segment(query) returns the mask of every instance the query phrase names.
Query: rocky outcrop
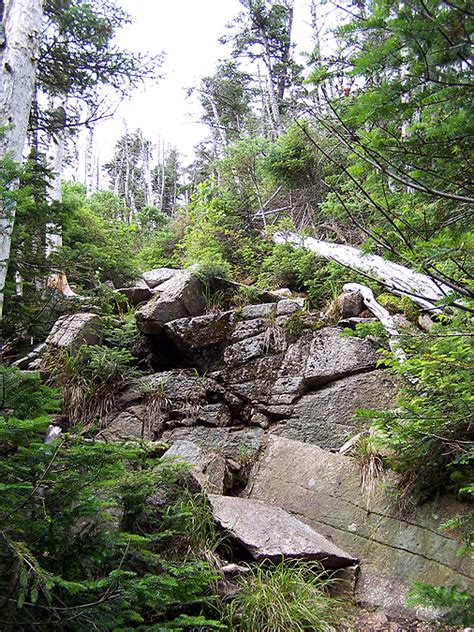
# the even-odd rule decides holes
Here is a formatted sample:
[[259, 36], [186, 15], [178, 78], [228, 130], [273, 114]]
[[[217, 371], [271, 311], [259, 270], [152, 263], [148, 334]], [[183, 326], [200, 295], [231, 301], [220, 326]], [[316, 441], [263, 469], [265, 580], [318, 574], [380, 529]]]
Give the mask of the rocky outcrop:
[[196, 351], [206, 349], [218, 345], [223, 345], [228, 339], [232, 330], [232, 325], [235, 319], [235, 314], [232, 310], [223, 312], [213, 313], [193, 318], [185, 318], [172, 321], [166, 324], [164, 328], [165, 332], [169, 337], [179, 348], [184, 354], [192, 354]]
[[77, 313], [79, 314], [68, 315], [60, 317], [56, 322], [46, 340], [46, 344], [52, 347], [68, 348], [75, 349], [84, 344], [99, 344], [101, 340], [100, 330], [101, 326], [101, 321], [98, 315], [91, 313]]
[[256, 500], [218, 495], [210, 495], [209, 499], [215, 521], [257, 560], [271, 560], [277, 562], [283, 559], [300, 559], [320, 561], [326, 568], [340, 568], [350, 566], [357, 563], [357, 559], [340, 549], [313, 529], [282, 509], [270, 506]]
[[[322, 560], [328, 567], [337, 568], [360, 562], [360, 572], [354, 572], [356, 601], [389, 616], [412, 616], [404, 604], [409, 584], [418, 581], [439, 585], [468, 585], [470, 568], [456, 553], [459, 543], [441, 528], [442, 523], [465, 509], [449, 497], [401, 512], [394, 504], [390, 486], [397, 482], [394, 473], [386, 476], [369, 498], [361, 487], [359, 470], [354, 460], [336, 453], [348, 439], [367, 429], [368, 421], [355, 415], [358, 409], [386, 410], [395, 407], [399, 384], [395, 376], [378, 366], [377, 340], [343, 336], [341, 326], [322, 326], [318, 317], [305, 311], [300, 301], [267, 293], [258, 304], [206, 314], [202, 282], [190, 272], [158, 269], [149, 273], [147, 280], [155, 296], [137, 311], [137, 324], [147, 338], [147, 359], [157, 372], [132, 381], [116, 393], [114, 407], [98, 437], [110, 441], [134, 436], [170, 444], [165, 458], [189, 463], [191, 487], [212, 494], [210, 498], [215, 518], [254, 559], [300, 558]], [[84, 314], [60, 319], [48, 339], [48, 345], [76, 346], [98, 342], [97, 315]], [[347, 295], [339, 306], [344, 323], [354, 328], [361, 319], [359, 296]], [[158, 491], [153, 502], [161, 503]]]
[[[143, 331], [161, 333], [156, 352], [164, 348], [177, 365], [197, 367], [203, 378], [189, 370], [159, 373], [142, 379], [140, 383], [146, 385], [131, 402], [123, 401], [138, 387], [135, 383], [117, 398], [117, 406], [105, 431], [110, 437], [122, 436], [128, 427], [131, 435], [174, 441], [188, 439], [201, 446], [208, 445], [234, 457], [241, 453], [257, 454], [266, 431], [316, 444], [329, 449], [338, 449], [353, 435], [366, 427], [366, 423], [353, 417], [359, 408], [385, 409], [393, 405], [397, 389], [396, 380], [385, 371], [377, 369], [377, 344], [372, 340], [343, 336], [339, 327], [320, 327], [316, 317], [304, 311], [298, 301], [287, 298], [232, 310], [174, 319], [176, 313], [201, 311], [203, 307], [200, 281], [189, 272], [175, 274], [161, 286], [158, 296], [138, 311], [136, 320]], [[157, 390], [164, 403], [150, 422], [149, 405], [150, 398], [158, 399]], [[148, 420], [144, 427], [142, 417]]]
[[252, 476], [252, 482], [248, 489], [250, 498], [284, 509], [310, 526], [340, 547], [349, 551], [360, 560], [360, 574], [356, 587], [356, 597], [359, 602], [381, 608], [387, 613], [395, 616], [407, 614], [405, 599], [408, 587], [414, 582], [424, 582], [440, 586], [458, 585], [468, 587], [473, 578], [470, 560], [456, 555], [459, 542], [442, 529], [443, 522], [455, 515], [467, 511], [463, 505], [450, 498], [438, 499], [404, 511], [398, 509], [390, 490], [395, 481], [394, 474], [386, 477], [369, 499], [361, 488], [359, 469], [352, 459], [326, 451], [316, 446], [273, 436], [269, 438], [268, 446]]
[[316, 391], [305, 393], [288, 411], [288, 417], [285, 422], [275, 429], [276, 433], [288, 438], [315, 444], [326, 449], [338, 449], [348, 439], [367, 427], [367, 420], [354, 416], [358, 409], [388, 410], [394, 407], [398, 389], [398, 380], [388, 372], [380, 369], [367, 373], [352, 375], [336, 381]]
[[138, 326], [144, 334], [157, 334], [161, 332], [164, 325], [170, 321], [190, 316], [197, 316], [202, 314], [205, 307], [202, 282], [191, 272], [184, 271], [175, 274], [165, 282], [159, 285], [159, 290], [154, 298], [137, 311], [136, 316]]
[[143, 437], [152, 440], [162, 440], [173, 444], [177, 441], [185, 440], [194, 442], [198, 447], [221, 451], [224, 456], [234, 459], [248, 458], [259, 450], [263, 436], [263, 429], [250, 427], [251, 407], [212, 378], [204, 377], [190, 370], [176, 370], [145, 376], [128, 384], [116, 397], [115, 409], [108, 418], [105, 429], [101, 431], [100, 437], [110, 440], [117, 440], [128, 436]]

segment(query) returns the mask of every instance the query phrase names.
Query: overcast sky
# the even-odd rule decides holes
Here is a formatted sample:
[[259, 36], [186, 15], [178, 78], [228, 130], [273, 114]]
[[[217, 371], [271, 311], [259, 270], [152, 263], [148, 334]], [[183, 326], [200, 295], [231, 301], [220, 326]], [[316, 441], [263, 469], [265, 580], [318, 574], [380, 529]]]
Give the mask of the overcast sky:
[[[192, 158], [194, 146], [207, 134], [205, 128], [199, 124], [199, 105], [186, 97], [186, 88], [198, 85], [201, 77], [213, 73], [217, 60], [226, 56], [225, 48], [218, 43], [218, 39], [225, 31], [226, 24], [236, 17], [241, 8], [239, 0], [121, 0], [121, 5], [132, 15], [133, 23], [119, 34], [118, 41], [124, 47], [154, 55], [164, 51], [166, 55], [162, 71], [165, 77], [154, 85], [148, 83], [143, 90], [136, 91], [122, 104], [113, 120], [101, 123], [96, 130], [96, 146], [102, 164], [110, 158], [114, 144], [124, 131], [125, 120], [129, 132], [141, 127], [146, 138], [155, 143], [161, 138], [177, 147], [188, 159]], [[295, 0], [294, 41], [298, 43], [300, 52], [311, 48], [309, 0]]]

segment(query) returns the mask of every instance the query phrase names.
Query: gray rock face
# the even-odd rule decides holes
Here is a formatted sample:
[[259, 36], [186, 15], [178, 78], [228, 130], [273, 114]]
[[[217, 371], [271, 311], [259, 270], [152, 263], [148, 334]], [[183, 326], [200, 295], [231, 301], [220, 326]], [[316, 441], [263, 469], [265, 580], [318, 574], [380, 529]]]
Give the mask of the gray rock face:
[[265, 304], [250, 305], [243, 307], [241, 311], [241, 317], [245, 320], [249, 320], [257, 318], [264, 318], [276, 313], [276, 303], [263, 303]]
[[311, 342], [304, 370], [304, 379], [307, 384], [313, 386], [327, 383], [348, 375], [374, 369], [378, 359], [377, 352], [377, 346], [373, 341], [351, 337], [341, 336], [341, 330], [337, 328], [324, 328], [316, 332]]
[[389, 486], [396, 481], [393, 475], [380, 484], [369, 499], [361, 489], [359, 469], [351, 458], [325, 451], [316, 446], [278, 437], [270, 437], [267, 450], [253, 476], [249, 492], [250, 498], [280, 507], [298, 517], [340, 547], [349, 551], [360, 560], [360, 575], [356, 588], [356, 597], [361, 603], [383, 608], [386, 613], [395, 616], [410, 614], [405, 605], [406, 594], [411, 582], [423, 582], [439, 586], [458, 585], [468, 587], [472, 581], [472, 567], [469, 559], [455, 555], [460, 543], [440, 527], [449, 518], [467, 511], [466, 507], [449, 498], [428, 502], [404, 514], [398, 510]]
[[202, 282], [190, 272], [178, 272], [162, 285], [155, 298], [147, 303], [137, 311], [136, 316], [138, 327], [144, 334], [156, 334], [161, 332], [165, 324], [171, 321], [186, 317], [202, 315], [205, 307]]
[[208, 449], [219, 452], [223, 457], [239, 462], [246, 462], [254, 459], [261, 448], [264, 438], [264, 429], [257, 427], [228, 427], [224, 428], [218, 427], [208, 427], [196, 425], [188, 428], [180, 427], [164, 431], [162, 438], [166, 442], [171, 443], [182, 440], [188, 440]]
[[224, 458], [215, 452], [207, 450], [188, 440], [181, 440], [174, 443], [163, 455], [162, 459], [184, 462], [191, 466], [191, 475], [195, 482], [199, 490], [204, 490], [210, 493], [217, 494], [222, 494], [224, 491], [224, 485], [226, 473], [226, 463]]
[[263, 429], [250, 425], [251, 408], [245, 403], [210, 377], [202, 377], [188, 370], [164, 372], [143, 377], [130, 383], [116, 396], [115, 409], [108, 419], [106, 428], [99, 435], [108, 440], [121, 439], [128, 436], [141, 437], [151, 440], [162, 440], [172, 444], [177, 441], [188, 440], [202, 448], [220, 451], [223, 455], [233, 459], [248, 458], [260, 449], [263, 438]]
[[58, 319], [52, 329], [46, 341], [47, 345], [55, 347], [76, 349], [84, 344], [90, 345], [99, 344], [101, 340], [100, 329], [101, 323], [99, 315], [89, 313], [80, 313], [76, 314], [63, 316]]
[[326, 449], [339, 449], [345, 441], [367, 427], [367, 420], [354, 418], [358, 409], [388, 410], [394, 407], [399, 386], [394, 376], [387, 371], [377, 370], [372, 372], [350, 376], [332, 383], [317, 391], [306, 393], [295, 403], [289, 419], [281, 427], [276, 429], [276, 433], [288, 438], [315, 444]]
[[287, 299], [278, 302], [277, 307], [277, 316], [287, 315], [301, 310], [302, 306], [299, 301]]
[[255, 500], [227, 496], [211, 495], [209, 498], [215, 521], [250, 552], [256, 560], [268, 559], [275, 561], [287, 559], [319, 560], [326, 568], [339, 568], [356, 564], [357, 560], [337, 547], [310, 527], [280, 508], [270, 506]]
[[230, 334], [234, 317], [234, 311], [223, 312], [190, 318], [186, 318], [172, 321], [166, 324], [164, 329], [168, 336], [184, 351], [190, 351], [192, 352], [212, 346], [221, 345], [227, 340]]
[[151, 270], [147, 271], [142, 274], [142, 279], [144, 280], [148, 287], [152, 289], [166, 282], [181, 271], [169, 268], [158, 268]]
[[[321, 425], [321, 437], [327, 446], [327, 433], [331, 437], [336, 422], [340, 425], [336, 440], [347, 435], [350, 418], [357, 408], [368, 408], [377, 403], [376, 390], [377, 378], [355, 381], [353, 388], [346, 401], [343, 389], [353, 383], [345, 383], [330, 399], [334, 415], [330, 418], [324, 413], [326, 404], [324, 396], [311, 402], [308, 392], [339, 381], [343, 378], [375, 370], [377, 359], [377, 346], [373, 341], [341, 336], [340, 328], [327, 327], [314, 332], [311, 318], [301, 320], [302, 329], [294, 342], [288, 342], [285, 320], [289, 316], [281, 316], [282, 322], [269, 323], [263, 318], [238, 322], [223, 355], [223, 367], [220, 380], [236, 392], [257, 404], [264, 413], [275, 413], [275, 407], [280, 407], [277, 416], [296, 418], [295, 423], [290, 426], [295, 429], [301, 426], [302, 430], [295, 438], [307, 440], [316, 440], [315, 427]], [[395, 386], [390, 382], [389, 396], [380, 397], [381, 406], [391, 401]], [[293, 407], [301, 397], [304, 401], [297, 411]], [[378, 393], [382, 393], [386, 383], [381, 383]], [[341, 408], [341, 417], [337, 415], [337, 408]], [[364, 389], [367, 385], [368, 393], [364, 397]], [[296, 419], [301, 412], [301, 423]], [[379, 380], [382, 373], [376, 372]], [[310, 395], [318, 398], [315, 392]]]

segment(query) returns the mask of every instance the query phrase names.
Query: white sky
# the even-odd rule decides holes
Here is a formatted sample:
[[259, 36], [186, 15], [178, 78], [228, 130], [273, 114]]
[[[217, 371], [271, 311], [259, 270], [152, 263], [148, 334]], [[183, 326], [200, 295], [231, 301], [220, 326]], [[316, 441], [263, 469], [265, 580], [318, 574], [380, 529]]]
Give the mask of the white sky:
[[[185, 157], [191, 159], [194, 147], [205, 137], [207, 131], [199, 122], [199, 105], [186, 97], [186, 88], [198, 85], [202, 76], [213, 74], [218, 58], [226, 58], [226, 49], [216, 41], [225, 31], [226, 24], [236, 17], [241, 8], [239, 0], [121, 0], [121, 5], [132, 15], [133, 23], [119, 34], [117, 40], [121, 46], [154, 55], [164, 51], [166, 55], [162, 71], [164, 78], [154, 85], [148, 84], [143, 90], [135, 91], [120, 107], [114, 119], [100, 123], [96, 130], [96, 150], [102, 165], [111, 157], [114, 144], [124, 131], [124, 120], [130, 132], [141, 127], [146, 138], [157, 144], [160, 138], [176, 146]], [[312, 48], [309, 10], [310, 0], [295, 0], [294, 39], [300, 52]]]

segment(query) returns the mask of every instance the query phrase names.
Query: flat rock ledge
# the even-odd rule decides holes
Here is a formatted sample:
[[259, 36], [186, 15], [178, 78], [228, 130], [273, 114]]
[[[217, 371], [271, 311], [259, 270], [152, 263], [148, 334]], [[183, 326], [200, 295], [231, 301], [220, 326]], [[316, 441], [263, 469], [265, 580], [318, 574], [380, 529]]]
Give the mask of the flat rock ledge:
[[336, 569], [354, 565], [359, 561], [333, 544], [310, 527], [280, 508], [270, 506], [258, 501], [244, 498], [216, 495], [208, 495], [216, 523], [226, 531], [250, 552], [254, 559], [277, 561], [283, 559], [299, 559], [320, 561], [325, 568]]

